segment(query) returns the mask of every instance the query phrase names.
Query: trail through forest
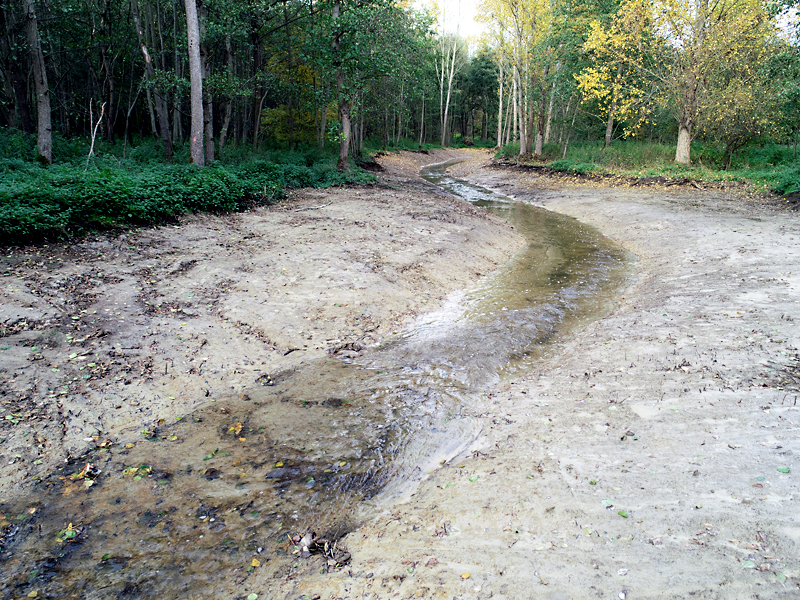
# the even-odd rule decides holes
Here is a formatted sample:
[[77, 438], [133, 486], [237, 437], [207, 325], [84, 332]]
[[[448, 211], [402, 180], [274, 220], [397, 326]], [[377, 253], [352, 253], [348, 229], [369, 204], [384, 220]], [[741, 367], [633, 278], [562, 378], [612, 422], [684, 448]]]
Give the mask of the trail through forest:
[[[2, 257], [2, 288], [0, 514], [4, 571], [3, 598], [54, 590], [63, 564], [79, 564], [93, 583], [99, 573], [108, 580], [162, 546], [178, 558], [168, 566], [186, 580], [208, 580], [216, 597], [298, 598], [673, 597], [794, 597], [800, 581], [797, 465], [800, 380], [796, 321], [800, 228], [791, 212], [723, 190], [609, 188], [495, 167], [481, 150], [384, 155], [379, 183], [370, 187], [301, 191], [285, 203], [238, 215], [186, 217], [177, 225], [48, 246], [12, 249]], [[357, 360], [363, 348], [401, 332], [412, 320], [505, 263], [523, 241], [501, 221], [440, 192], [417, 177], [421, 165], [464, 156], [450, 173], [591, 224], [638, 257], [636, 277], [609, 317], [582, 328], [524, 376], [504, 379], [488, 392], [481, 412], [467, 416], [480, 432], [477, 443], [435, 469], [404, 499], [376, 500], [380, 514], [339, 540], [339, 555], [272, 559], [267, 542], [251, 535], [264, 520], [244, 506], [216, 503], [208, 482], [247, 482], [258, 470], [231, 460], [250, 443], [281, 444], [265, 430], [239, 428], [232, 413], [250, 389], [314, 359]], [[111, 537], [102, 556], [88, 553], [95, 523], [42, 517], [52, 496], [76, 497], [90, 507], [102, 497], [104, 480], [131, 468], [127, 501], [139, 513], [123, 537], [142, 541], [136, 557], [117, 554]], [[139, 467], [152, 444], [196, 443], [198, 448], [197, 484], [184, 487], [180, 507], [164, 500], [179, 474]], [[172, 430], [186, 416], [217, 419], [227, 447], [207, 448]], [[14, 563], [21, 538], [37, 534], [50, 540], [49, 556], [27, 569]], [[86, 587], [83, 596], [147, 595], [155, 579], [142, 576], [116, 588]], [[224, 569], [202, 573], [192, 554], [204, 549], [224, 554]], [[219, 470], [213, 463], [224, 454], [233, 456]], [[287, 540], [282, 551], [291, 557], [296, 545]]]

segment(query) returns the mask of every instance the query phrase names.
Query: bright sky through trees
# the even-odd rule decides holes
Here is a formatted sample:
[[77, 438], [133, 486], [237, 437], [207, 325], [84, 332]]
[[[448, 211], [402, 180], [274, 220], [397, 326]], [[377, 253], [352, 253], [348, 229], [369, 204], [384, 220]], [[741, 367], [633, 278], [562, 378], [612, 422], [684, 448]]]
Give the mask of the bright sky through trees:
[[479, 5], [478, 0], [438, 0], [438, 2], [432, 2], [429, 0], [415, 3], [421, 6], [428, 6], [435, 13], [438, 5], [439, 10], [444, 9], [446, 16], [446, 21], [444, 25], [445, 32], [455, 33], [457, 29], [461, 36], [470, 38], [473, 41], [477, 41], [480, 35], [485, 32], [485, 25], [475, 20]]

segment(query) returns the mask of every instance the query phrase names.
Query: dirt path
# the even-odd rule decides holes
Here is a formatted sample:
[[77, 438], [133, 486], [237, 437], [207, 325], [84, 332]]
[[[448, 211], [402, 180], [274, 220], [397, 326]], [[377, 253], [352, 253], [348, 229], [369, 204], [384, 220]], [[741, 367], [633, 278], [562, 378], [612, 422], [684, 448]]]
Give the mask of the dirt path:
[[[321, 558], [302, 559], [275, 578], [256, 571], [239, 591], [265, 598], [531, 598], [798, 597], [800, 538], [797, 331], [800, 237], [796, 216], [717, 192], [572, 186], [566, 181], [486, 167], [486, 154], [475, 152], [452, 172], [593, 225], [638, 256], [637, 277], [611, 316], [578, 332], [533, 373], [499, 384], [476, 419], [483, 432], [473, 451], [432, 472], [407, 503], [386, 505], [383, 515], [343, 538], [353, 558], [348, 566], [320, 575]], [[36, 478], [108, 437], [115, 453], [161, 419], [175, 419], [211, 398], [234, 394], [261, 376], [331, 352], [347, 353], [392, 334], [412, 317], [501, 264], [521, 244], [514, 232], [462, 203], [440, 196], [414, 177], [420, 166], [456, 155], [442, 152], [432, 156], [404, 154], [381, 158], [387, 171], [375, 188], [302, 192], [287, 204], [229, 217], [188, 218], [178, 229], [167, 227], [67, 246], [16, 249], [2, 258], [3, 311], [0, 485], [4, 495], [30, 489]]]
[[305, 576], [289, 581], [264, 581], [259, 591], [276, 598], [511, 598], [788, 598], [800, 595], [800, 472], [798, 327], [800, 228], [796, 216], [750, 200], [695, 190], [633, 189], [570, 185], [561, 180], [488, 167], [480, 154], [452, 171], [482, 184], [592, 224], [638, 256], [637, 278], [611, 316], [582, 330], [534, 373], [500, 384], [493, 394], [494, 410], [474, 417], [484, 425], [479, 447], [431, 474], [408, 503], [387, 506], [384, 515], [344, 539], [354, 559], [348, 568], [322, 576], [310, 566]]

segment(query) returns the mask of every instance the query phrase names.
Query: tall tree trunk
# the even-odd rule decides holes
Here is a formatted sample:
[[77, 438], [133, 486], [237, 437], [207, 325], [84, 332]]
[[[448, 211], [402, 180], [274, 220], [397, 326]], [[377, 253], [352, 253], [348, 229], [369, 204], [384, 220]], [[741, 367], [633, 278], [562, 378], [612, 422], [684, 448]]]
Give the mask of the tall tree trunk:
[[200, 52], [200, 36], [196, 0], [185, 0], [188, 50], [191, 91], [191, 111], [190, 144], [191, 162], [197, 166], [202, 167], [205, 163], [205, 158], [203, 150], [204, 126], [202, 71]]
[[360, 124], [359, 128], [358, 151], [358, 156], [363, 158], [363, 151], [364, 129], [364, 111], [362, 106], [362, 110], [360, 111], [359, 118]]
[[[172, 162], [173, 152], [165, 104], [161, 95], [157, 89], [153, 89], [153, 98], [155, 107], [155, 111], [158, 118], [158, 128], [161, 136], [166, 158], [168, 162]], [[140, 48], [145, 60], [145, 73], [148, 80], [152, 82], [155, 77], [155, 72], [152, 59], [145, 41], [145, 33], [142, 25], [138, 7], [137, 0], [131, 0], [131, 12]], [[148, 100], [150, 95], [150, 89], [148, 86]]]
[[100, 50], [102, 67], [105, 74], [105, 83], [107, 90], [107, 101], [106, 136], [109, 141], [113, 143], [114, 139], [114, 127], [116, 120], [117, 109], [116, 98], [116, 89], [114, 73], [112, 61], [109, 55], [109, 46], [108, 42], [113, 39], [111, 12], [112, 5], [111, 0], [105, 0], [103, 3], [103, 9], [100, 14], [101, 22], [105, 38], [100, 44]]
[[210, 86], [205, 83], [209, 80], [211, 73], [211, 61], [208, 46], [206, 42], [206, 30], [207, 10], [204, 4], [201, 2], [198, 13], [198, 20], [200, 40], [200, 56], [203, 85], [203, 119], [205, 150], [205, 165], [214, 164], [215, 158], [214, 129], [213, 104], [213, 99]]
[[389, 135], [388, 131], [389, 113], [388, 103], [384, 103], [384, 116], [383, 139], [383, 143], [382, 150], [385, 152], [387, 149]]
[[[180, 110], [182, 103], [182, 99], [176, 91], [173, 96], [172, 119], [172, 139], [177, 143], [183, 143], [182, 115]], [[179, 45], [175, 42], [173, 54], [173, 64], [174, 74], [177, 80], [180, 80], [183, 74], [182, 71], [183, 62], [179, 50]], [[178, 1], [173, 0], [173, 39], [178, 40]]]
[[397, 133], [395, 141], [395, 146], [399, 146], [399, 143], [402, 136], [402, 110], [404, 98], [403, 99], [404, 91], [404, 82], [401, 81], [400, 95], [399, 100], [398, 111]]
[[456, 69], [455, 68], [457, 49], [457, 41], [454, 36], [452, 46], [452, 51], [448, 73], [447, 93], [444, 108], [444, 117], [443, 121], [445, 125], [442, 130], [441, 135], [441, 144], [444, 148], [447, 139], [446, 135], [447, 131], [448, 113], [452, 90], [452, 85]]
[[499, 64], [499, 92], [498, 96], [499, 102], [497, 132], [497, 145], [498, 150], [502, 147], [503, 119], [503, 107], [504, 85], [504, 71], [503, 73], [504, 62], [501, 57]]
[[424, 130], [425, 103], [425, 96], [423, 91], [422, 98], [420, 117], [419, 139], [418, 146], [418, 150], [421, 151], [422, 149]]
[[336, 78], [337, 90], [339, 98], [339, 115], [342, 129], [340, 134], [339, 145], [339, 157], [337, 163], [337, 169], [341, 171], [349, 171], [348, 155], [348, 151], [351, 133], [350, 108], [350, 104], [344, 88], [344, 72], [341, 64], [340, 47], [340, 33], [339, 28], [340, 24], [341, 0], [334, 0], [332, 11], [332, 16], [334, 24], [334, 33], [332, 41], [332, 48], [334, 53], [336, 64]]
[[[226, 142], [230, 125], [233, 105], [233, 99], [232, 97], [227, 100], [225, 107], [225, 114], [222, 127], [220, 133], [219, 148], [221, 153], [223, 152]], [[231, 40], [229, 28], [226, 32], [225, 41], [227, 64], [227, 70], [228, 78], [232, 79], [234, 72], [234, 67]]]
[[549, 143], [551, 132], [551, 128], [553, 111], [558, 79], [557, 76], [561, 68], [561, 61], [558, 61], [556, 65], [556, 77], [553, 82], [550, 97], [547, 115], [547, 121], [544, 136], [544, 144]]
[[613, 88], [612, 96], [606, 128], [604, 150], [609, 148], [612, 140], [615, 115], [618, 102], [620, 80], [622, 68], [622, 63], [619, 62]]
[[159, 134], [154, 111], [153, 104], [154, 104], [151, 92], [150, 87], [146, 87], [146, 97], [151, 126], [152, 135], [157, 138]]
[[327, 103], [321, 107], [320, 124], [320, 132], [318, 140], [318, 146], [320, 149], [324, 148], [327, 123], [327, 118], [328, 108]]
[[31, 56], [37, 100], [38, 121], [37, 128], [37, 146], [40, 160], [48, 164], [52, 164], [52, 137], [50, 93], [45, 65], [39, 37], [37, 19], [33, 0], [26, 0], [26, 32], [31, 51]]
[[691, 120], [684, 118], [680, 120], [678, 127], [678, 136], [675, 159], [676, 163], [688, 166], [690, 163], [691, 127]]
[[541, 82], [541, 95], [539, 103], [539, 109], [538, 113], [536, 137], [534, 151], [534, 156], [538, 157], [542, 157], [545, 124], [546, 118], [546, 113], [547, 99], [545, 86], [549, 71], [549, 64], [545, 64]]
[[513, 77], [513, 84], [512, 88], [513, 96], [513, 121], [512, 142], [515, 142], [519, 139], [518, 134], [519, 121], [518, 90], [518, 78], [515, 70]]
[[530, 153], [527, 145], [528, 139], [528, 135], [526, 127], [526, 116], [524, 92], [521, 77], [519, 71], [516, 72], [518, 100], [517, 105], [518, 110], [519, 132], [520, 147], [519, 156], [525, 156]]
[[[562, 160], [566, 158], [566, 155], [572, 131], [573, 131], [576, 118], [579, 106], [579, 102], [577, 102], [573, 113], [573, 117], [570, 125], [566, 132], [562, 146]], [[571, 98], [569, 99], [567, 111], [565, 116], [568, 118], [569, 114], [569, 105], [573, 99]]]

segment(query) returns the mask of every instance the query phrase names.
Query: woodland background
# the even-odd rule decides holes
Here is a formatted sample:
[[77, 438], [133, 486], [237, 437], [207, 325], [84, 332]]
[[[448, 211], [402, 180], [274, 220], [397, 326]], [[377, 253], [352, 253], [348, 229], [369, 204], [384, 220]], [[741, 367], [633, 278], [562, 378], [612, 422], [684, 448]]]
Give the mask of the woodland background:
[[484, 0], [479, 11], [486, 32], [478, 39], [464, 39], [452, 25], [452, 6], [425, 6], [390, 0], [11, 0], [0, 3], [0, 235], [7, 244], [68, 236], [90, 228], [161, 222], [186, 211], [227, 211], [279, 199], [286, 187], [323, 186], [372, 181], [370, 155], [382, 150], [477, 145], [496, 148], [502, 156], [547, 163], [556, 170], [750, 181], [787, 196], [800, 191], [797, 145], [800, 134], [800, 44], [796, 3], [747, 0]]

